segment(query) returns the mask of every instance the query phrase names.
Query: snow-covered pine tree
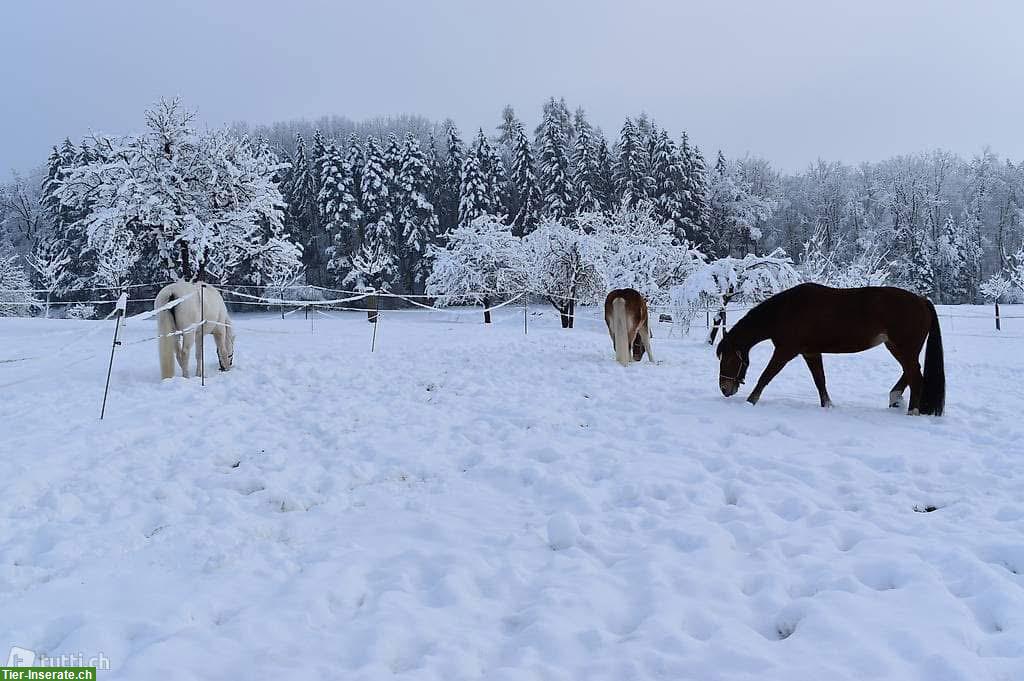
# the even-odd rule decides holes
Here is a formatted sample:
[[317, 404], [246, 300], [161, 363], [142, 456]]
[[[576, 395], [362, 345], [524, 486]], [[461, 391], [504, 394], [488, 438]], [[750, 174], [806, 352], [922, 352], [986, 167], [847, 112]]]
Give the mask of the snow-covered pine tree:
[[310, 219], [310, 234], [308, 244], [303, 244], [303, 259], [307, 263], [306, 274], [306, 282], [323, 286], [326, 282], [327, 249], [330, 243], [325, 226], [323, 222], [318, 199], [323, 185], [322, 169], [327, 149], [327, 144], [321, 131], [317, 128], [314, 132], [310, 153], [309, 175], [311, 179], [312, 203], [313, 210]]
[[431, 169], [416, 137], [411, 132], [406, 135], [397, 184], [401, 209], [398, 215], [399, 235], [399, 272], [406, 290], [414, 292], [426, 277], [429, 268], [427, 260], [428, 248], [436, 237], [438, 222], [434, 207], [429, 197], [433, 179]]
[[666, 131], [660, 129], [654, 142], [652, 164], [652, 173], [654, 184], [654, 193], [653, 202], [655, 217], [663, 223], [672, 224], [674, 238], [680, 243], [687, 241], [687, 236], [684, 226], [684, 205], [687, 197], [685, 188], [686, 176], [684, 167], [678, 151]]
[[977, 283], [980, 277], [981, 254], [981, 244], [973, 214], [965, 213], [962, 220], [957, 220], [951, 211], [947, 215], [942, 231], [936, 244], [936, 283], [939, 290], [939, 298], [942, 302], [954, 304], [974, 302], [977, 294]]
[[543, 137], [545, 128], [549, 125], [554, 125], [561, 131], [561, 135], [564, 137], [567, 148], [571, 145], [575, 138], [576, 131], [573, 126], [572, 115], [564, 98], [556, 99], [552, 96], [543, 106], [542, 119], [534, 131], [535, 146], [538, 150], [543, 148]]
[[899, 282], [905, 288], [926, 297], [933, 297], [936, 286], [936, 275], [933, 264], [934, 260], [934, 246], [930, 241], [926, 232], [922, 231], [911, 236], [909, 247], [904, 255], [899, 269], [900, 275]]
[[518, 237], [531, 232], [539, 219], [542, 203], [542, 199], [535, 172], [532, 146], [521, 122], [516, 121], [512, 131], [513, 157], [510, 178], [510, 195], [514, 196], [512, 218], [513, 231]]
[[286, 228], [303, 248], [303, 265], [308, 269], [312, 264], [312, 260], [315, 256], [315, 250], [312, 246], [318, 221], [315, 216], [318, 212], [316, 182], [310, 166], [316, 159], [311, 160], [304, 138], [298, 133], [295, 140], [295, 153], [291, 161], [291, 167], [283, 184], [283, 197], [288, 206], [285, 221]]
[[593, 128], [586, 119], [583, 109], [579, 107], [575, 114], [575, 128], [577, 133], [573, 148], [572, 160], [574, 187], [576, 194], [576, 208], [580, 213], [595, 212], [602, 210], [602, 205], [596, 186], [599, 182], [595, 144]]
[[621, 203], [616, 190], [613, 159], [606, 139], [599, 131], [595, 131], [595, 173], [592, 180], [594, 195], [603, 211], [612, 211]]
[[356, 178], [354, 164], [358, 162], [359, 146], [344, 155], [333, 142], [326, 147], [320, 170], [321, 186], [318, 201], [322, 224], [330, 245], [325, 251], [327, 272], [333, 284], [340, 281], [348, 271], [353, 244], [358, 242], [359, 219], [363, 216], [357, 202]]
[[622, 128], [617, 149], [617, 159], [614, 170], [616, 189], [622, 201], [631, 208], [641, 201], [649, 198], [651, 191], [651, 179], [646, 172], [649, 164], [646, 143], [631, 119], [627, 117]]
[[91, 203], [86, 199], [82, 208], [75, 210], [61, 202], [58, 192], [72, 169], [87, 162], [83, 149], [73, 144], [67, 137], [59, 147], [54, 147], [47, 164], [47, 173], [41, 187], [40, 204], [51, 226], [52, 232], [48, 242], [39, 246], [46, 250], [46, 254], [38, 253], [45, 261], [50, 261], [50, 255], [61, 251], [75, 255], [62, 265], [64, 284], [63, 288], [80, 288], [88, 285], [88, 281], [96, 269], [96, 252], [88, 245], [88, 236], [79, 221], [88, 213]]
[[505, 168], [500, 156], [492, 146], [481, 128], [472, 151], [476, 156], [479, 169], [484, 182], [488, 214], [501, 215], [506, 202], [505, 197], [506, 187]]
[[348, 280], [363, 288], [370, 288], [378, 290], [390, 290], [397, 268], [397, 257], [395, 240], [394, 217], [391, 212], [391, 202], [389, 192], [390, 179], [385, 162], [384, 150], [376, 138], [370, 137], [366, 139], [365, 150], [366, 159], [361, 178], [362, 207], [365, 224], [361, 245], [352, 262], [353, 270]]
[[479, 166], [479, 161], [476, 153], [468, 153], [464, 160], [460, 190], [459, 213], [459, 225], [468, 225], [476, 218], [489, 213], [490, 202], [484, 177]]
[[446, 234], [459, 223], [459, 211], [465, 150], [458, 130], [452, 122], [448, 121], [446, 125], [446, 155], [443, 162], [439, 185], [440, 191], [435, 204], [439, 220], [439, 228], [442, 235]]
[[364, 215], [361, 206], [361, 187], [362, 169], [364, 162], [362, 149], [357, 135], [353, 133], [350, 137], [332, 188], [332, 195], [327, 202], [323, 203], [331, 244], [327, 253], [328, 259], [327, 270], [335, 282], [342, 282], [352, 269], [352, 259], [362, 242], [362, 223]]
[[547, 215], [557, 220], [564, 220], [575, 213], [575, 199], [569, 163], [569, 141], [566, 131], [568, 125], [561, 119], [562, 109], [558, 105], [545, 109], [545, 117], [541, 125], [538, 171], [539, 183], [543, 199], [544, 211]]
[[703, 156], [698, 148], [690, 145], [687, 134], [683, 132], [679, 149], [685, 175], [683, 187], [684, 191], [683, 224], [689, 241], [706, 249], [711, 245], [708, 232], [707, 171]]

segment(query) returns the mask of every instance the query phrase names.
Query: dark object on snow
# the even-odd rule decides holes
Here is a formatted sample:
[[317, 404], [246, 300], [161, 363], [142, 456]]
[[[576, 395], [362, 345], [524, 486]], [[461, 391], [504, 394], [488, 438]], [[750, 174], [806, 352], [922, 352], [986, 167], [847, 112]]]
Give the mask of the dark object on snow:
[[[940, 328], [934, 305], [927, 299], [905, 290], [892, 287], [870, 287], [838, 289], [805, 282], [773, 296], [748, 312], [723, 338], [716, 350], [720, 363], [719, 387], [726, 398], [735, 394], [744, 380], [749, 363], [749, 352], [752, 346], [770, 338], [776, 348], [747, 402], [756, 404], [766, 386], [788, 362], [799, 354], [803, 356], [812, 374], [823, 407], [832, 406], [825, 383], [821, 354], [860, 352], [884, 343], [904, 371], [889, 393], [889, 407], [899, 407], [905, 388], [910, 387], [909, 414], [939, 415], [943, 414], [945, 395], [944, 362]], [[927, 337], [923, 374], [918, 358]]]
[[663, 313], [659, 315], [659, 322], [664, 322], [671, 323], [673, 320], [672, 315]]

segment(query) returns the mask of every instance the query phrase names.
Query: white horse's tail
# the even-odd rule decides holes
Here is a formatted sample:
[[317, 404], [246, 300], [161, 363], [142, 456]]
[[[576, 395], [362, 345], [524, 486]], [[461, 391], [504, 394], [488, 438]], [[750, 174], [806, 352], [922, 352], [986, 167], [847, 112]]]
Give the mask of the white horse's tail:
[[[173, 309], [158, 312], [158, 332], [160, 337], [158, 343], [160, 360], [161, 374], [162, 379], [172, 378], [175, 376], [175, 357], [181, 342], [181, 335], [169, 335], [177, 331]], [[173, 300], [173, 293], [161, 291], [154, 302], [154, 307], [158, 308]]]
[[629, 320], [627, 319], [626, 304], [625, 298], [618, 297], [613, 301], [612, 326], [616, 356], [616, 360], [623, 365], [628, 365], [631, 359], [631, 350], [628, 338], [628, 332]]

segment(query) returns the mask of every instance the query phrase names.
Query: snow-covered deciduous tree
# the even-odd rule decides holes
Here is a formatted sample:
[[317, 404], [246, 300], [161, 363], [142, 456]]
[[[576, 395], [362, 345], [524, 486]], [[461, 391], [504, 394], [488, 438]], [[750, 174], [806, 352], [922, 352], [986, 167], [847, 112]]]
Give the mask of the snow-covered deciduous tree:
[[500, 297], [523, 291], [527, 284], [521, 239], [513, 235], [511, 227], [496, 217], [484, 215], [476, 218], [467, 224], [459, 226], [451, 232], [446, 247], [432, 249], [432, 270], [427, 280], [426, 293], [449, 302], [468, 302], [484, 305], [484, 322], [490, 324], [490, 313], [488, 309], [493, 301]]
[[752, 253], [763, 235], [757, 223], [771, 218], [774, 206], [771, 201], [755, 193], [749, 183], [741, 174], [739, 164], [727, 163], [720, 151], [714, 171], [710, 173], [708, 191], [711, 236], [715, 253], [721, 255]]
[[549, 217], [542, 220], [534, 231], [523, 238], [524, 261], [527, 269], [530, 290], [544, 296], [560, 312], [562, 328], [573, 328], [576, 303], [592, 304], [601, 300], [605, 290], [603, 271], [603, 249], [599, 240], [573, 221], [569, 224]]
[[68, 268], [71, 261], [71, 257], [66, 250], [59, 250], [59, 241], [39, 241], [34, 252], [25, 258], [34, 272], [34, 278], [40, 288], [45, 290], [44, 317], [49, 318], [51, 301], [54, 295], [60, 295], [65, 291], [71, 280], [71, 273]]
[[1009, 302], [1014, 286], [1011, 281], [1001, 274], [994, 274], [982, 283], [980, 287], [980, 293], [987, 302], [995, 304]]
[[798, 268], [804, 280], [838, 288], [851, 288], [883, 285], [889, 277], [889, 268], [884, 253], [875, 244], [869, 244], [865, 248], [851, 247], [856, 252], [851, 256], [846, 256], [845, 252], [849, 250], [842, 238], [833, 239], [830, 246], [826, 246], [825, 228], [820, 226], [805, 244]]
[[40, 301], [31, 290], [32, 286], [27, 272], [20, 262], [21, 258], [16, 254], [11, 246], [7, 244], [0, 243], [0, 316], [31, 316], [32, 310], [41, 307]]
[[684, 282], [691, 272], [703, 262], [703, 256], [686, 242], [678, 240], [670, 224], [660, 222], [655, 216], [651, 202], [642, 202], [634, 208], [622, 206], [613, 213], [580, 214], [579, 221], [582, 227], [600, 246], [600, 267], [605, 289], [632, 288], [638, 290], [652, 306], [667, 303], [668, 290]]
[[[78, 221], [87, 233], [89, 246], [116, 259], [119, 271], [141, 263], [147, 276], [191, 276], [204, 273], [221, 280], [233, 277], [261, 284], [264, 275], [284, 262], [298, 261], [301, 249], [289, 239], [283, 228], [283, 199], [273, 178], [281, 166], [265, 149], [255, 148], [249, 139], [219, 129], [201, 134], [192, 128], [193, 114], [184, 110], [177, 100], [162, 101], [147, 114], [148, 131], [139, 137], [93, 138], [93, 158], [72, 170], [56, 192], [62, 204], [86, 214]], [[125, 262], [124, 257], [133, 255], [137, 262]], [[147, 270], [158, 263], [156, 273]]]
[[715, 311], [714, 320], [708, 339], [708, 343], [713, 343], [719, 328], [725, 329], [727, 305], [731, 302], [756, 304], [775, 294], [799, 284], [801, 280], [790, 259], [781, 251], [776, 251], [767, 256], [756, 256], [749, 254], [742, 258], [727, 257], [709, 262], [696, 268], [683, 284], [672, 289], [670, 295], [678, 318], [688, 325], [697, 311], [705, 307]]

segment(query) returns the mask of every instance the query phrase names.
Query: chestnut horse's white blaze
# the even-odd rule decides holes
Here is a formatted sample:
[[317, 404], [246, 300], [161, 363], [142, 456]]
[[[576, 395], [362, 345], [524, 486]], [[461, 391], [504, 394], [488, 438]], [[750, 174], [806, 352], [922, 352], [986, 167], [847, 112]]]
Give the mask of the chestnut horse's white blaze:
[[634, 289], [616, 289], [609, 293], [605, 302], [605, 318], [615, 351], [617, 361], [626, 366], [631, 361], [640, 361], [645, 351], [650, 361], [654, 362], [651, 348], [647, 305], [642, 295]]
[[176, 358], [184, 377], [189, 378], [188, 359], [194, 344], [196, 345], [196, 374], [200, 372], [203, 360], [203, 342], [196, 342], [197, 331], [203, 335], [213, 335], [216, 344], [220, 368], [224, 372], [232, 367], [234, 350], [234, 334], [230, 319], [222, 297], [216, 289], [208, 284], [179, 281], [165, 287], [157, 294], [154, 304], [155, 310], [175, 300], [182, 301], [170, 309], [158, 313], [159, 347], [161, 378], [173, 378], [175, 374], [174, 363]]

